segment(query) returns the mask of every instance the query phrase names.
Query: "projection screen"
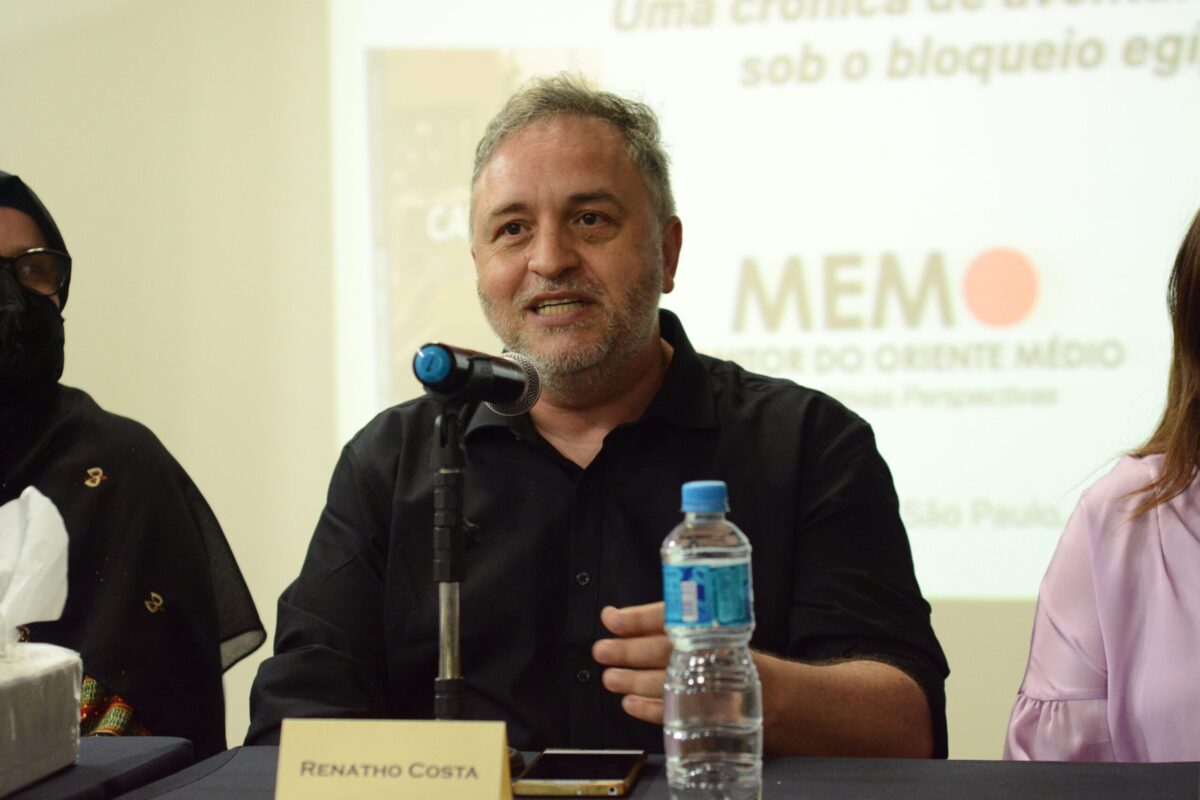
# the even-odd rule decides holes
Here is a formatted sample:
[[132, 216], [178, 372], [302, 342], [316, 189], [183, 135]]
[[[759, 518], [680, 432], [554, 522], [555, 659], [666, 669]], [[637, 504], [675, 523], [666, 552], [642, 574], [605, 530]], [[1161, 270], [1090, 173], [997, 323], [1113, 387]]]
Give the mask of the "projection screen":
[[698, 350], [831, 393], [871, 422], [893, 472], [923, 591], [934, 598], [1032, 598], [1058, 536], [1081, 490], [1149, 434], [1161, 410], [1170, 345], [1165, 283], [1183, 231], [1200, 202], [1200, 3], [1186, 0], [652, 0], [399, 3], [361, 0], [334, 4], [332, 41], [340, 434], [346, 439], [376, 411], [419, 393], [408, 368], [416, 346], [435, 339], [487, 351], [500, 348], [477, 308], [466, 223], [472, 155], [483, 127], [510, 92], [531, 76], [569, 68], [607, 88], [643, 99], [660, 112], [685, 236], [677, 289], [662, 302], [681, 317]]

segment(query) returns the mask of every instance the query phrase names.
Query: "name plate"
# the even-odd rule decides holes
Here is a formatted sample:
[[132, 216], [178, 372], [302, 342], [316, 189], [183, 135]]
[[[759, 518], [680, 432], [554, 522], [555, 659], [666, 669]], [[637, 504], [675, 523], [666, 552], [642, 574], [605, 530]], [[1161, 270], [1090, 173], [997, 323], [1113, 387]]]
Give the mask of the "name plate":
[[286, 719], [282, 722], [275, 800], [324, 800], [333, 796], [350, 800], [393, 800], [398, 797], [417, 797], [444, 800], [493, 797], [499, 800], [512, 800], [507, 750], [506, 729], [503, 722], [330, 719]]

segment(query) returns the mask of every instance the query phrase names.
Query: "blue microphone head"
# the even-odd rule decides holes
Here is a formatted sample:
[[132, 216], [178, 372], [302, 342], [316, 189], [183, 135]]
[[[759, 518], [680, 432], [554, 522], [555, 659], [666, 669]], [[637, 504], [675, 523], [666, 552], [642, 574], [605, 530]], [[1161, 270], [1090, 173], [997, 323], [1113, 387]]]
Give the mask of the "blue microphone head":
[[416, 376], [423, 385], [434, 385], [442, 381], [450, 374], [454, 361], [452, 356], [447, 349], [439, 345], [425, 345], [418, 350], [413, 361], [413, 369]]

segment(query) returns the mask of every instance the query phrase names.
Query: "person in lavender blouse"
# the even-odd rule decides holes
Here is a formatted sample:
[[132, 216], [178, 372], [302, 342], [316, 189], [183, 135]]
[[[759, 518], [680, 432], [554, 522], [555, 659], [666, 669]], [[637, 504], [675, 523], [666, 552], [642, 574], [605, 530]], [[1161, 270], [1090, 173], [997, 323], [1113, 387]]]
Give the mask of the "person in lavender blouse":
[[1145, 445], [1121, 459], [1114, 469], [1084, 493], [1062, 536], [1040, 590], [1027, 669], [1010, 718], [1004, 754], [1009, 759], [1092, 761], [1200, 761], [1200, 566], [1200, 217], [1197, 213], [1180, 249], [1170, 278], [1168, 301], [1174, 338], [1166, 408], [1157, 429]]

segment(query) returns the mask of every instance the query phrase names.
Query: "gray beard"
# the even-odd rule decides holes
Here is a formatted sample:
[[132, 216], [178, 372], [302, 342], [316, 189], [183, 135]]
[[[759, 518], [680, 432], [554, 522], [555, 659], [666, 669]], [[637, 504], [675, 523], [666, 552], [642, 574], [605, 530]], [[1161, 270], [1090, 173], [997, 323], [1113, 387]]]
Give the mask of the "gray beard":
[[534, 359], [544, 391], [557, 398], [588, 398], [605, 393], [606, 389], [615, 385], [621, 373], [649, 342], [655, 329], [654, 324], [657, 319], [657, 306], [653, 315], [636, 334], [615, 340], [615, 346], [603, 354], [599, 360], [568, 357], [551, 361], [544, 359]]
[[[480, 301], [491, 326], [509, 350], [527, 355], [536, 367], [543, 391], [558, 398], [585, 398], [604, 393], [627, 366], [646, 348], [656, 329], [662, 282], [662, 264], [656, 269], [648, 270], [646, 275], [630, 288], [607, 321], [602, 339], [592, 351], [580, 351], [553, 358], [541, 357], [518, 331], [501, 330], [492, 304], [480, 293]], [[589, 286], [572, 285], [568, 279], [559, 283], [563, 288], [585, 289]], [[523, 310], [524, 304], [519, 298], [515, 306]], [[571, 327], [560, 331], [564, 336], [572, 332]]]

